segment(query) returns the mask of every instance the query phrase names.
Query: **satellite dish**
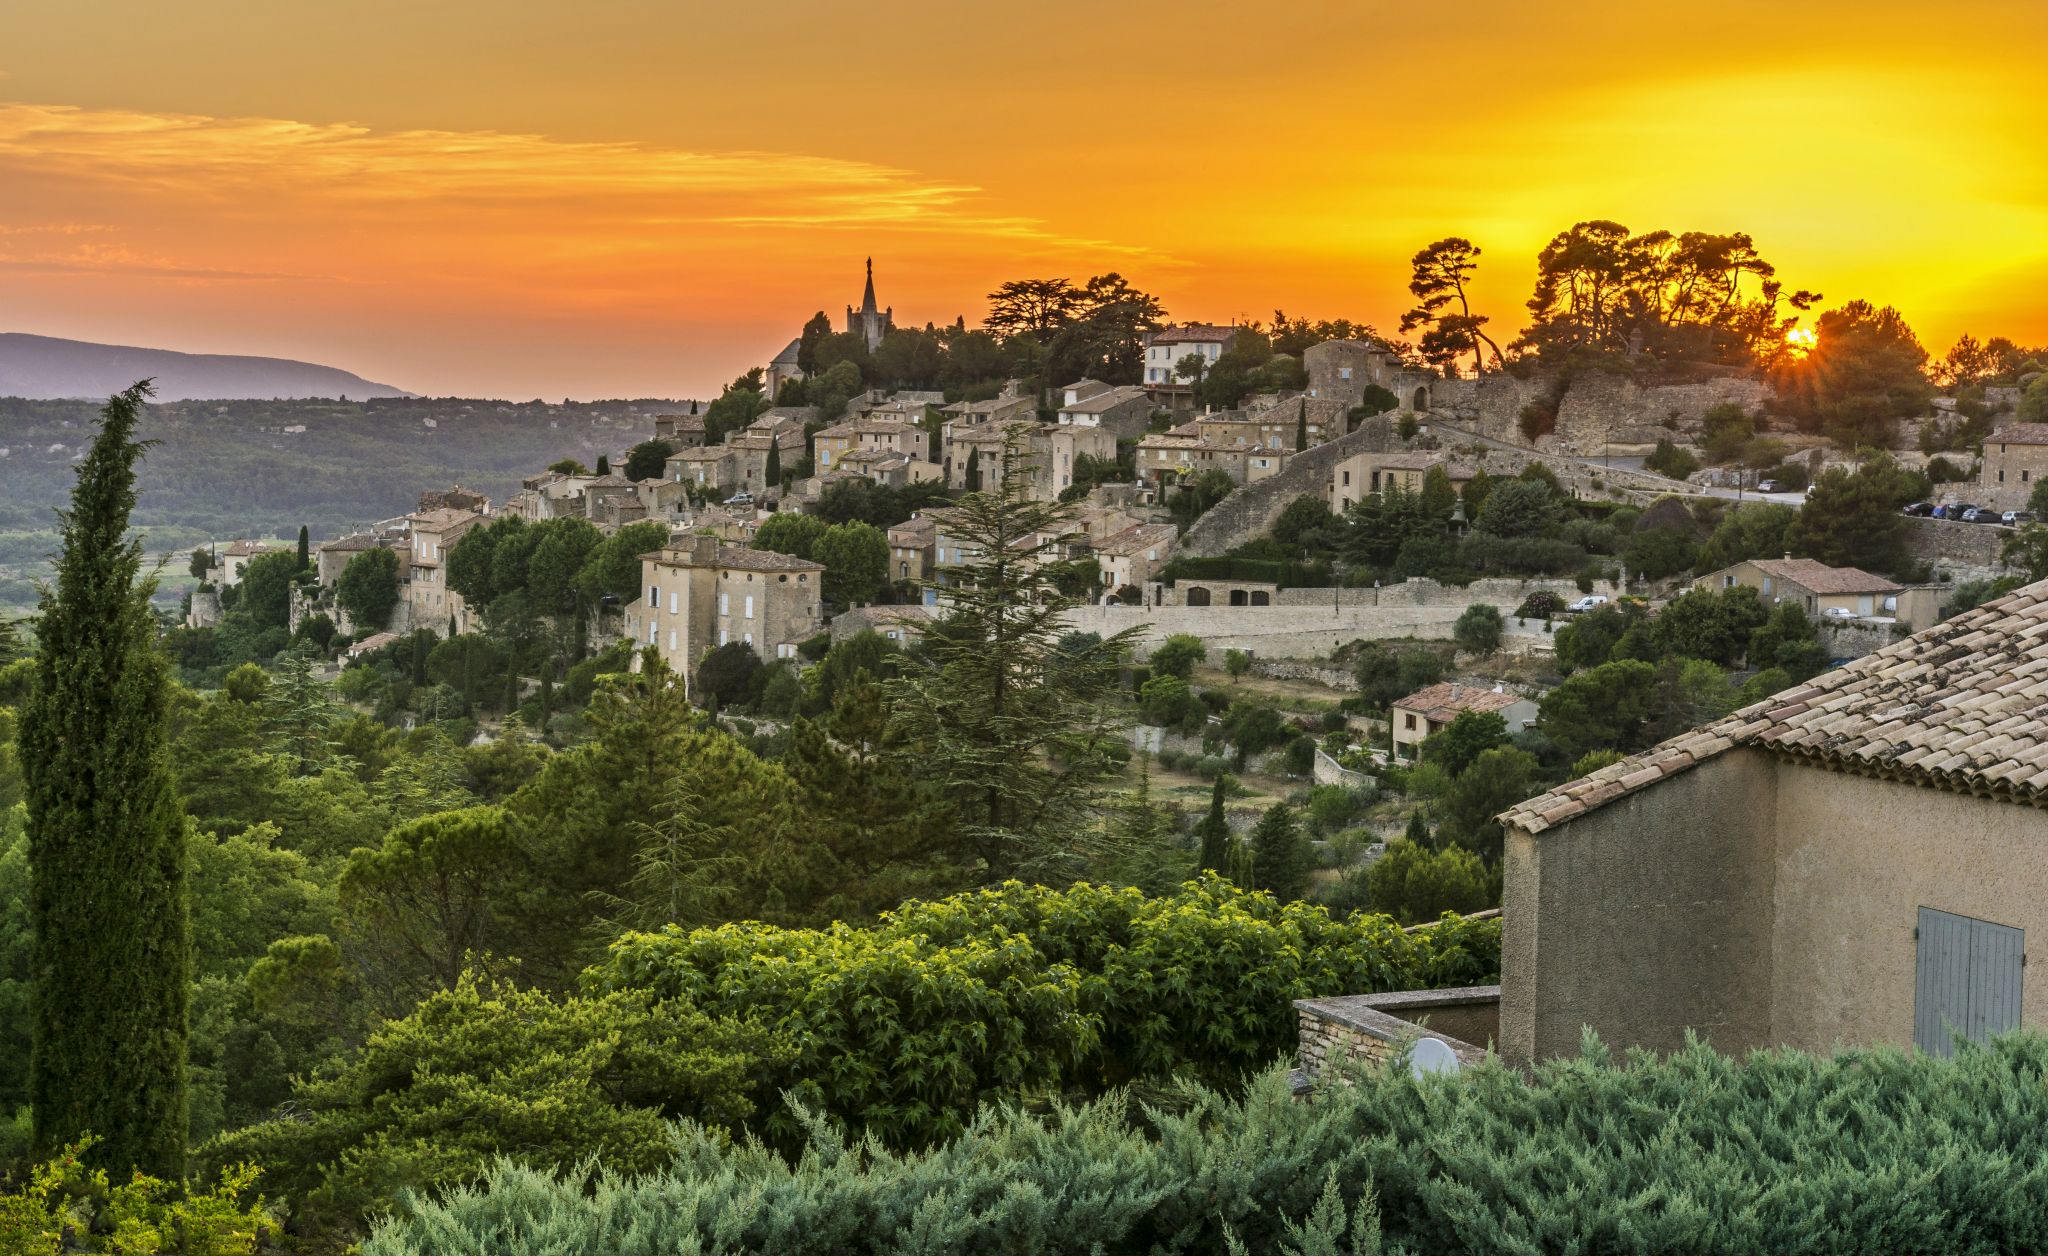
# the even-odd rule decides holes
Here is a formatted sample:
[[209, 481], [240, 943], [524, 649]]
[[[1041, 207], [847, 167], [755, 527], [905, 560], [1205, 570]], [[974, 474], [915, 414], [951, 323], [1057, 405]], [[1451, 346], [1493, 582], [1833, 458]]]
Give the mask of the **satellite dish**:
[[1456, 1074], [1462, 1065], [1455, 1051], [1444, 1040], [1433, 1037], [1422, 1037], [1414, 1043], [1409, 1054], [1409, 1065], [1412, 1075], [1418, 1079], [1433, 1073]]

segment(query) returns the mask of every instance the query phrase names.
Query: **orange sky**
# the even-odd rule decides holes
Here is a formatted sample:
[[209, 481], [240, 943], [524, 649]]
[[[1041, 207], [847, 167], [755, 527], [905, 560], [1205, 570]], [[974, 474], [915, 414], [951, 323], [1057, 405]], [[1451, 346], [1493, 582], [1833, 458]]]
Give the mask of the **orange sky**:
[[906, 324], [980, 317], [986, 291], [1004, 278], [1119, 270], [1184, 318], [1350, 316], [1392, 329], [1404, 304], [1405, 258], [1429, 239], [1463, 233], [1487, 249], [1481, 303], [1499, 325], [1517, 328], [1536, 248], [1571, 221], [1608, 216], [1638, 229], [1749, 230], [1789, 284], [1899, 305], [1937, 354], [1961, 331], [2048, 340], [2048, 5], [2036, 0], [1944, 4], [1581, 3], [1120, 5], [1069, 0], [992, 7], [919, 0], [708, 4], [661, 0], [331, 0], [323, 5], [222, 0], [0, 5], [0, 330], [319, 361], [417, 391], [515, 397], [701, 395], [778, 350], [811, 311], [858, 301], [861, 257], [875, 255], [881, 297]]

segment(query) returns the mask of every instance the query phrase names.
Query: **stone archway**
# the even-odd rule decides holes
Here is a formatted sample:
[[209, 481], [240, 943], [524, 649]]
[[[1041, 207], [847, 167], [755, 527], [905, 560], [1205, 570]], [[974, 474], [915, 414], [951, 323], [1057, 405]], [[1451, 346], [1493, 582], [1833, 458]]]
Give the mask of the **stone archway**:
[[1196, 586], [1188, 588], [1185, 593], [1185, 605], [1192, 607], [1206, 607], [1211, 605], [1211, 592], [1205, 587]]
[[1416, 387], [1411, 400], [1411, 409], [1417, 412], [1426, 412], [1429, 408], [1429, 392], [1427, 384]]
[[1234, 607], [1240, 607], [1249, 605], [1249, 598], [1246, 590], [1240, 589], [1233, 589], [1229, 595], [1229, 604]]
[[1250, 606], [1270, 606], [1270, 595], [1264, 590], [1255, 590], [1250, 593]]

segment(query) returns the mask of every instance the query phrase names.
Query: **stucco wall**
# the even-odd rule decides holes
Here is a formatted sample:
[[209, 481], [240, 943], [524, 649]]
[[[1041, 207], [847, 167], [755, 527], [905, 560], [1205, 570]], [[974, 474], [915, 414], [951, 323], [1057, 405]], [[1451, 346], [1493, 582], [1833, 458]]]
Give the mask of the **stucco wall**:
[[[2048, 937], [2048, 814], [2037, 809], [1784, 762], [1778, 767], [1775, 803], [1778, 854], [1774, 896], [1776, 925], [1772, 969], [1772, 1037], [1800, 1048], [1825, 1049], [1837, 1043], [1910, 1045], [1913, 1037], [1917, 908], [1924, 906], [2025, 929], [2030, 946]], [[2028, 970], [2022, 984], [2022, 1020], [2034, 1026], [2048, 1025], [2048, 984]]]
[[1722, 1050], [1742, 1050], [1769, 1041], [1773, 908], [1773, 764], [1757, 751], [1729, 753], [1534, 837], [1510, 828], [1506, 842], [1500, 1051], [1520, 1063], [1578, 1051], [1582, 1025], [1590, 1025], [1610, 1043], [1668, 1050], [1681, 1046], [1689, 1026]]

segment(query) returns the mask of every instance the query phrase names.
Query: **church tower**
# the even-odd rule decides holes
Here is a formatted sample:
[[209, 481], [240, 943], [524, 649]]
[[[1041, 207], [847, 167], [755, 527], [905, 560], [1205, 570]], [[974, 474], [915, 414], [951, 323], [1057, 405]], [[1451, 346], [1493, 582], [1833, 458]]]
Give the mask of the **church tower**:
[[852, 305], [846, 308], [846, 333], [862, 335], [870, 354], [878, 347], [884, 335], [893, 328], [893, 308], [885, 310], [878, 309], [873, 280], [871, 256], [866, 263], [867, 272], [862, 304], [857, 311]]

